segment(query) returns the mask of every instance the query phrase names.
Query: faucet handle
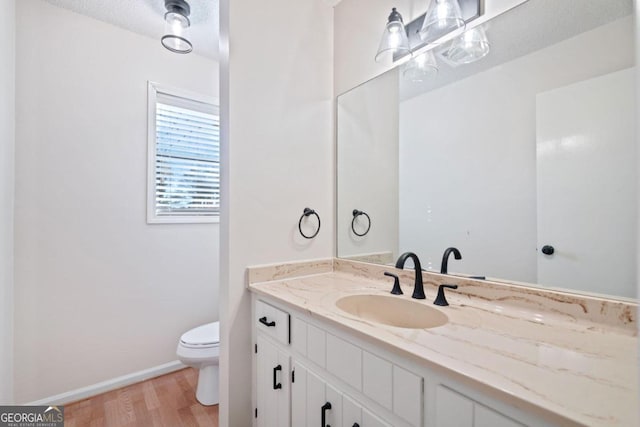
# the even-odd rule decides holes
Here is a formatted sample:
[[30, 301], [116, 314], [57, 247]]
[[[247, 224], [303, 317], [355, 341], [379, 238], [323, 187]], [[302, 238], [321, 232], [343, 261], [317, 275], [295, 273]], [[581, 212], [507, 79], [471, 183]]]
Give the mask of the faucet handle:
[[459, 287], [456, 285], [441, 284], [443, 285], [439, 285], [438, 290], [437, 296], [434, 302], [435, 305], [444, 306], [448, 306], [449, 304], [447, 300], [446, 299], [444, 291], [445, 288], [456, 289]]
[[399, 278], [398, 276], [392, 273], [388, 272], [384, 272], [385, 277], [386, 276], [392, 277], [395, 279], [392, 291], [389, 293], [396, 295], [401, 295], [404, 293], [403, 292], [400, 287]]

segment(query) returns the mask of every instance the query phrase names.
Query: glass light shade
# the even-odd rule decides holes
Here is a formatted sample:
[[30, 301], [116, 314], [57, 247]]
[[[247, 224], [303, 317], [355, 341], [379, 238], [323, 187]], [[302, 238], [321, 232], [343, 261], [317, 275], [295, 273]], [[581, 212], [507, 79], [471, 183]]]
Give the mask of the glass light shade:
[[419, 34], [421, 39], [426, 42], [432, 42], [447, 34], [452, 31], [465, 26], [458, 0], [431, 0], [429, 8], [426, 14]]
[[165, 34], [162, 38], [161, 41], [164, 47], [173, 52], [178, 53], [188, 53], [192, 51], [192, 45], [189, 39], [189, 34], [190, 20], [185, 16], [176, 12], [170, 11], [165, 14]]
[[409, 42], [406, 30], [401, 17], [394, 7], [388, 21], [385, 27], [377, 53], [375, 57], [376, 62], [386, 62], [389, 58], [393, 59], [393, 54], [398, 53], [409, 53]]
[[402, 74], [403, 78], [409, 81], [418, 83], [436, 75], [438, 71], [438, 64], [432, 51], [427, 51], [404, 64]]
[[474, 62], [486, 56], [490, 50], [490, 46], [485, 31], [482, 27], [478, 26], [467, 31], [459, 37], [455, 39], [446, 54], [447, 58], [453, 62], [460, 64], [466, 64]]

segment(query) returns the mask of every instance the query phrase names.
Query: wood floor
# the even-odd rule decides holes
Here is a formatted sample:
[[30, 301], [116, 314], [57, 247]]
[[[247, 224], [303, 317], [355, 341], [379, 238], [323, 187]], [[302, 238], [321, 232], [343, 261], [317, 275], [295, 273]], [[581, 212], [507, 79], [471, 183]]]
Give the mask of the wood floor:
[[168, 427], [197, 426], [218, 427], [218, 406], [203, 406], [195, 400], [195, 392], [197, 381], [197, 373], [192, 367], [179, 371], [64, 406], [65, 427], [142, 427], [149, 426]]

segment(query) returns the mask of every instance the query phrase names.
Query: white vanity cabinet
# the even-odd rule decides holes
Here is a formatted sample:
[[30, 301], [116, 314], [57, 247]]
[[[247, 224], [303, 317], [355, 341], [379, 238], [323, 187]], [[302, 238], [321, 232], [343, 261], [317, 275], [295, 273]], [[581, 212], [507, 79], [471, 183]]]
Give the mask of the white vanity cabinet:
[[[390, 427], [394, 424], [385, 421], [376, 412], [375, 408], [366, 407], [352, 395], [361, 393], [363, 384], [363, 350], [298, 314], [292, 315], [274, 304], [254, 296], [254, 318], [255, 360], [254, 383], [255, 415], [254, 427], [316, 427], [320, 425], [335, 427]], [[378, 372], [365, 372], [365, 377], [373, 387], [388, 387], [390, 394], [394, 387], [393, 381], [384, 382], [376, 381]], [[420, 391], [414, 406], [421, 407], [422, 396]], [[386, 361], [388, 370], [393, 370], [393, 364]], [[377, 393], [369, 392], [375, 401]], [[404, 427], [412, 424], [395, 424]], [[384, 405], [391, 410], [393, 405]], [[367, 399], [366, 394], [359, 397]], [[418, 421], [416, 427], [423, 425]]]
[[380, 427], [546, 427], [550, 425], [501, 402], [491, 399], [475, 390], [451, 380], [447, 375], [396, 355], [390, 347], [383, 348], [350, 335], [348, 329], [341, 329], [294, 309], [286, 308], [264, 297], [253, 295], [255, 358], [254, 383], [255, 427]]

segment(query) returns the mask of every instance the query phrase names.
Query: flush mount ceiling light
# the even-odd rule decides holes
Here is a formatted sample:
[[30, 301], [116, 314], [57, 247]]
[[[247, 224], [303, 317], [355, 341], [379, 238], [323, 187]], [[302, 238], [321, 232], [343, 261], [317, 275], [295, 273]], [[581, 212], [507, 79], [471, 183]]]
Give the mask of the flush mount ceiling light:
[[189, 40], [189, 32], [190, 22], [188, 18], [190, 14], [190, 5], [184, 0], [165, 0], [165, 6], [167, 11], [164, 16], [165, 22], [165, 34], [161, 39], [162, 45], [169, 50], [175, 53], [187, 54], [193, 50], [191, 42]]
[[484, 29], [480, 26], [467, 30], [467, 31], [453, 41], [450, 47], [444, 56], [449, 60], [458, 64], [468, 64], [476, 61], [486, 56], [490, 50], [490, 46]]
[[465, 26], [465, 21], [463, 20], [460, 5], [457, 0], [432, 0], [423, 22], [420, 32], [420, 38], [424, 41], [429, 43], [434, 41], [454, 30]]
[[388, 18], [377, 53], [375, 57], [376, 62], [383, 62], [388, 58], [398, 54], [404, 54], [409, 53], [409, 41], [402, 17], [396, 8], [392, 8], [392, 11]]

